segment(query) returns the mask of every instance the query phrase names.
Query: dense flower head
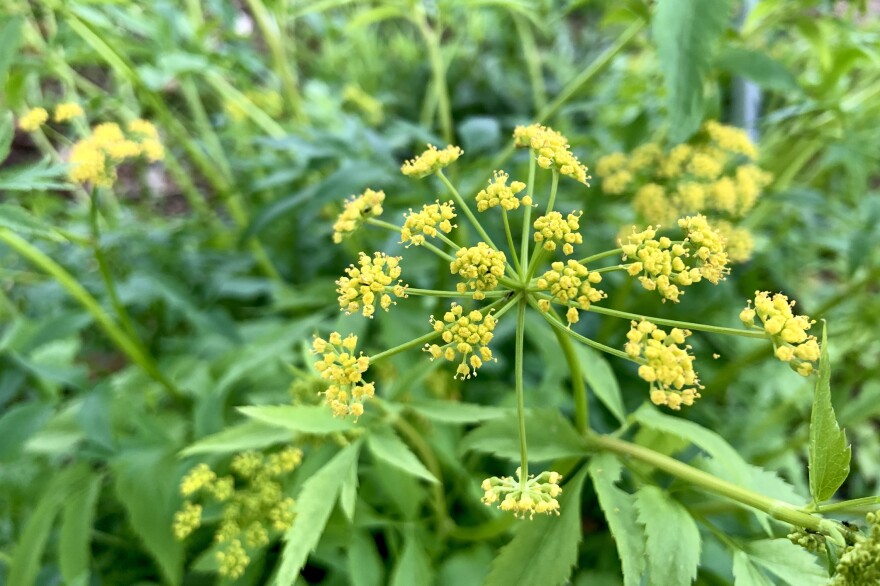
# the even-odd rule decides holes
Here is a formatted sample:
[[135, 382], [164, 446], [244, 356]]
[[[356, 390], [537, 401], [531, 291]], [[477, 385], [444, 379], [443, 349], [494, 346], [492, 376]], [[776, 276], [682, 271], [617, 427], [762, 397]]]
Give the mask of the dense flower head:
[[724, 169], [726, 162], [726, 158], [723, 152], [718, 151], [714, 149], [710, 150], [705, 150], [701, 149], [694, 153], [687, 165], [686, 171], [698, 178], [708, 180], [713, 180], [719, 177]]
[[367, 188], [362, 194], [352, 197], [345, 202], [343, 211], [339, 216], [333, 226], [333, 241], [338, 244], [353, 233], [368, 219], [382, 214], [385, 195], [384, 191], [375, 191]]
[[686, 234], [685, 241], [688, 247], [690, 257], [703, 278], [714, 284], [718, 284], [730, 271], [728, 264], [729, 260], [726, 251], [726, 243], [723, 236], [709, 225], [705, 216], [698, 214], [677, 220], [678, 225]]
[[340, 308], [348, 314], [357, 313], [360, 309], [365, 317], [374, 316], [376, 301], [386, 312], [394, 302], [391, 297], [405, 298], [407, 286], [398, 279], [401, 273], [400, 261], [402, 257], [394, 257], [378, 252], [371, 257], [361, 251], [359, 255], [358, 266], [352, 264], [345, 270], [346, 275], [336, 281]]
[[661, 159], [663, 152], [660, 144], [649, 142], [638, 146], [631, 153], [627, 162], [625, 157], [623, 157], [626, 162], [628, 170], [633, 173], [638, 173], [646, 169], [653, 167]]
[[452, 274], [457, 274], [465, 279], [465, 283], [458, 283], [456, 287], [459, 293], [466, 293], [469, 289], [473, 291], [473, 296], [475, 300], [485, 299], [485, 292], [493, 290], [497, 285], [500, 277], [504, 276], [504, 269], [506, 261], [505, 253], [494, 249], [482, 241], [475, 246], [468, 248], [461, 248], [456, 251], [456, 258], [450, 264], [450, 270]]
[[335, 416], [343, 417], [349, 414], [358, 417], [363, 414], [364, 409], [363, 404], [365, 400], [374, 396], [375, 388], [374, 383], [367, 383], [362, 379], [369, 366], [369, 357], [362, 354], [355, 355], [358, 337], [352, 334], [343, 339], [338, 332], [332, 332], [326, 340], [317, 336], [313, 342], [313, 353], [322, 357], [314, 363], [322, 378], [331, 382], [324, 394], [325, 401]]
[[872, 512], [866, 515], [868, 526], [868, 534], [855, 533], [855, 544], [847, 547], [839, 559], [835, 569], [835, 573], [828, 586], [860, 586], [872, 584], [880, 584], [880, 514]]
[[456, 216], [454, 204], [450, 201], [442, 203], [438, 200], [433, 204], [425, 204], [420, 212], [413, 212], [412, 208], [405, 216], [405, 221], [401, 231], [401, 242], [418, 246], [424, 244], [426, 236], [435, 238], [440, 231], [448, 235], [456, 225], [451, 222]]
[[588, 186], [590, 177], [587, 173], [587, 169], [570, 150], [570, 146], [566, 138], [560, 133], [550, 128], [537, 124], [526, 126], [517, 126], [514, 131], [515, 146], [529, 148], [534, 152], [538, 165], [545, 169], [555, 168], [560, 174], [570, 177]]
[[719, 122], [710, 120], [704, 124], [703, 129], [709, 137], [719, 148], [735, 154], [739, 154], [751, 159], [756, 159], [758, 155], [757, 148], [751, 140], [745, 130], [736, 127], [720, 124]]
[[462, 149], [457, 146], [449, 145], [440, 151], [433, 145], [428, 144], [428, 149], [419, 156], [405, 162], [401, 167], [401, 171], [404, 175], [419, 178], [430, 175], [446, 167], [458, 159], [463, 153]]
[[695, 399], [700, 397], [699, 391], [701, 387], [693, 367], [694, 358], [689, 352], [690, 346], [684, 344], [691, 331], [674, 328], [667, 333], [649, 321], [643, 320], [639, 322], [633, 321], [627, 337], [626, 352], [632, 358], [643, 362], [638, 371], [639, 376], [650, 384], [650, 400], [657, 405], [665, 405], [677, 411], [683, 405], [691, 406]]
[[68, 173], [69, 178], [76, 183], [91, 183], [98, 187], [111, 187], [116, 179], [116, 169], [112, 165], [108, 165], [107, 158], [103, 150], [96, 145], [88, 141], [79, 141], [73, 145], [69, 155], [70, 169]]
[[20, 129], [26, 132], [33, 132], [37, 130], [48, 121], [49, 115], [45, 108], [37, 107], [29, 110], [19, 119], [18, 124]]
[[553, 251], [557, 248], [557, 243], [561, 243], [564, 254], [569, 255], [573, 253], [573, 245], [582, 243], [583, 239], [579, 231], [579, 219], [583, 212], [578, 211], [563, 217], [561, 213], [556, 211], [552, 211], [534, 220], [534, 239], [536, 243], [543, 243], [544, 250]]
[[69, 177], [72, 181], [80, 183], [91, 183], [98, 187], [111, 187], [117, 177], [116, 166], [127, 160], [142, 157], [152, 163], [164, 158], [164, 149], [158, 139], [158, 133], [151, 123], [142, 120], [133, 122], [127, 135], [117, 123], [107, 122], [99, 124], [92, 128], [90, 134], [74, 144], [71, 150]]
[[629, 170], [624, 169], [613, 173], [602, 178], [602, 189], [606, 194], [617, 195], [624, 193], [632, 183], [634, 178], [632, 174]]
[[[601, 282], [602, 278], [601, 274], [595, 271], [591, 271], [576, 260], [569, 260], [565, 263], [557, 261], [551, 264], [551, 269], [547, 271], [536, 282], [537, 289], [549, 292], [552, 297], [565, 305], [575, 304], [583, 310], [589, 309], [590, 305], [606, 297], [606, 293], [592, 286]], [[578, 321], [578, 314], [576, 309], [572, 312], [575, 307], [570, 307], [567, 315], [569, 323], [574, 323]], [[539, 303], [544, 312], [549, 310], [550, 302], [542, 299]]]
[[721, 220], [714, 222], [714, 227], [724, 239], [726, 243], [725, 249], [731, 263], [739, 263], [744, 262], [750, 259], [755, 246], [753, 234], [746, 228], [738, 227], [727, 221]]
[[488, 506], [495, 504], [502, 510], [512, 512], [516, 517], [525, 518], [527, 514], [531, 520], [535, 514], [560, 514], [559, 510], [560, 506], [557, 497], [563, 492], [559, 484], [563, 476], [553, 471], [545, 471], [536, 476], [531, 474], [527, 479], [522, 479], [520, 467], [516, 472], [516, 478], [510, 477], [492, 477], [484, 480], [481, 487], [484, 491], [484, 495], [481, 500]]
[[432, 360], [442, 357], [451, 362], [459, 361], [455, 377], [468, 378], [476, 375], [477, 371], [486, 361], [493, 360], [493, 355], [489, 347], [497, 321], [489, 311], [485, 315], [476, 309], [466, 313], [461, 305], [453, 303], [440, 321], [432, 315], [430, 321], [434, 331], [440, 334], [443, 344], [426, 344], [423, 350], [430, 354]]
[[54, 110], [53, 121], [60, 123], [65, 122], [74, 118], [80, 117], [84, 115], [84, 112], [81, 106], [75, 102], [66, 102], [56, 105]]
[[640, 217], [647, 218], [652, 218], [652, 220], [661, 224], [667, 224], [675, 220], [678, 216], [678, 211], [677, 206], [673, 205], [666, 193], [664, 187], [656, 183], [648, 183], [637, 190], [633, 199], [633, 207]]
[[217, 546], [216, 558], [221, 575], [234, 579], [240, 577], [251, 561], [250, 552], [269, 544], [271, 532], [277, 535], [289, 528], [293, 523], [295, 502], [292, 498], [284, 496], [282, 480], [302, 462], [302, 450], [289, 446], [267, 456], [260, 452], [248, 451], [235, 455], [230, 464], [230, 475], [219, 476], [205, 464], [199, 464], [185, 476], [181, 484], [181, 494], [187, 498], [181, 510], [175, 514], [172, 529], [177, 539], [183, 540], [201, 525], [203, 506], [191, 500], [197, 497], [216, 501], [222, 505], [221, 520], [213, 538]]
[[735, 215], [740, 216], [752, 209], [760, 195], [762, 190], [770, 184], [772, 180], [772, 175], [755, 165], [745, 165], [737, 168], [735, 176], [737, 196], [737, 206], [735, 211]]
[[521, 199], [516, 195], [526, 188], [526, 184], [520, 181], [513, 181], [508, 185], [509, 174], [496, 170], [489, 183], [488, 187], [478, 192], [476, 199], [478, 211], [482, 212], [490, 208], [500, 206], [506, 211], [516, 210], [520, 205], [531, 206], [533, 201], [530, 195], [524, 195]]
[[159, 139], [159, 133], [155, 126], [150, 122], [143, 119], [136, 119], [129, 122], [127, 126], [128, 131], [133, 135], [139, 143], [143, 154], [148, 161], [155, 162], [164, 159], [164, 148]]
[[628, 163], [628, 158], [623, 152], [614, 152], [599, 158], [595, 166], [596, 173], [600, 177], [606, 177], [626, 167]]
[[[789, 301], [788, 297], [780, 293], [772, 295], [768, 292], [756, 291], [753, 309], [751, 301], [740, 314], [740, 318], [746, 326], [760, 328], [771, 337], [775, 348], [775, 354], [778, 359], [789, 364], [792, 369], [803, 376], [808, 376], [816, 369], [820, 355], [820, 348], [816, 337], [807, 333], [814, 322], [804, 315], [794, 315], [792, 309], [795, 305], [795, 301]], [[755, 316], [760, 320], [760, 325], [755, 325]]]

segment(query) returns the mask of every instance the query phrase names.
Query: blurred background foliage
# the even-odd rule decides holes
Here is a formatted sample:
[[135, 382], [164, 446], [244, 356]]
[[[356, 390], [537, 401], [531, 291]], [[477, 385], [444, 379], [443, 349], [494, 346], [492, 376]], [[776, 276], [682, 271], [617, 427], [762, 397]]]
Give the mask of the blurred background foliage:
[[[542, 121], [563, 132], [588, 167], [604, 155], [650, 142], [682, 143], [708, 119], [749, 128], [760, 147], [759, 164], [774, 177], [743, 224], [755, 234], [755, 252], [720, 287], [696, 286], [675, 309], [621, 280], [608, 302], [615, 309], [666, 316], [686, 308], [688, 320], [735, 326], [738, 312], [757, 288], [784, 291], [812, 318], [828, 320], [835, 406], [854, 447], [853, 472], [840, 496], [862, 496], [880, 491], [880, 246], [880, 19], [876, 2], [759, 0], [742, 19], [743, 3], [474, 0], [330, 0], [42, 1], [8, 0], [0, 11], [0, 84], [4, 114], [0, 126], [0, 227], [16, 231], [69, 273], [107, 310], [113, 306], [89, 245], [89, 194], [65, 180], [65, 161], [75, 133], [51, 126], [32, 134], [16, 131], [11, 113], [71, 100], [81, 103], [91, 124], [143, 117], [157, 124], [168, 154], [161, 165], [128, 165], [104, 205], [100, 241], [137, 338], [180, 393], [169, 395], [162, 382], [128, 358], [64, 286], [4, 246], [0, 271], [0, 575], [10, 584], [214, 584], [207, 533], [183, 544], [170, 536], [181, 476], [198, 461], [221, 465], [236, 451], [296, 441], [307, 446], [306, 462], [285, 488], [292, 496], [356, 432], [343, 428], [279, 430], [242, 417], [238, 405], [318, 403], [306, 345], [314, 332], [355, 331], [373, 352], [423, 334], [434, 306], [415, 297], [397, 307], [393, 319], [340, 318], [333, 282], [362, 249], [400, 253], [398, 239], [375, 231], [332, 246], [331, 226], [344, 198], [368, 187], [386, 190], [386, 218], [440, 196], [432, 183], [404, 181], [398, 165], [428, 143], [461, 145], [466, 153], [452, 172], [463, 193], [475, 193], [498, 167], [523, 178], [526, 158], [512, 153], [509, 137], [514, 125]], [[479, 504], [479, 479], [504, 467], [497, 458], [468, 451], [468, 430], [489, 414], [444, 413], [436, 398], [500, 407], [514, 404], [509, 364], [503, 358], [513, 344], [511, 323], [497, 331], [499, 363], [485, 366], [478, 380], [459, 383], [443, 368], [407, 354], [383, 365], [374, 378], [390, 416], [364, 420], [378, 435], [398, 417], [435, 452], [452, 527], [432, 521], [431, 484], [421, 483], [373, 451], [362, 460], [354, 530], [329, 502], [327, 528], [300, 579], [301, 583], [479, 584], [512, 526]], [[684, 415], [723, 435], [747, 462], [775, 471], [806, 501], [805, 455], [812, 384], [779, 365], [768, 347], [696, 333], [694, 338], [705, 397]], [[605, 251], [632, 218], [631, 200], [603, 194], [598, 180], [590, 190], [560, 185], [560, 207], [584, 207], [585, 250]], [[564, 362], [547, 349], [550, 330], [539, 319], [527, 329], [527, 404], [571, 411]], [[584, 542], [573, 583], [621, 584], [613, 540], [590, 487], [581, 507]], [[744, 540], [762, 532], [751, 516], [678, 486], [691, 513]], [[587, 353], [589, 384], [619, 387], [626, 412], [633, 412], [646, 397], [635, 371]], [[730, 559], [713, 533], [705, 530], [699, 584], [733, 584]], [[449, 271], [415, 249], [406, 270], [412, 286], [447, 286]], [[620, 348], [626, 328], [590, 313], [577, 326], [601, 342]], [[276, 569], [281, 545], [276, 543], [236, 583], [265, 584]], [[675, 435], [643, 429], [637, 440], [677, 452]], [[593, 427], [614, 430], [615, 416], [591, 395]]]

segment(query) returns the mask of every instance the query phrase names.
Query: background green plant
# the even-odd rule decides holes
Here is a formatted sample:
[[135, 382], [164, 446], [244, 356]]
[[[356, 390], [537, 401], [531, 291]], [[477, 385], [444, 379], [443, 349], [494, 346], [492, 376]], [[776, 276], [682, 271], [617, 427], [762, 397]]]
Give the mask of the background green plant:
[[[396, 355], [378, 373], [379, 409], [356, 425], [331, 418], [315, 404], [318, 389], [304, 344], [316, 330], [341, 329], [332, 282], [365, 245], [359, 235], [339, 248], [330, 245], [331, 226], [343, 198], [368, 186], [386, 189], [390, 215], [438, 197], [428, 183], [412, 184], [398, 174], [399, 163], [428, 142], [460, 144], [467, 153], [454, 170], [461, 193], [473, 193], [495, 167], [524, 175], [525, 159], [512, 154], [507, 137], [515, 124], [542, 121], [566, 133], [583, 162], [663, 136], [686, 135], [708, 117], [737, 123], [732, 77], [745, 76], [764, 90], [759, 129], [763, 166], [777, 178], [748, 221], [759, 237], [755, 256], [720, 287], [694, 289], [683, 302], [695, 320], [729, 325], [755, 289], [781, 290], [796, 298], [802, 313], [829, 321], [830, 398], [854, 448], [850, 475], [836, 496], [841, 500], [879, 493], [880, 447], [875, 425], [880, 396], [878, 197], [878, 20], [859, 3], [762, 0], [740, 30], [734, 26], [735, 2], [714, 3], [711, 15], [700, 2], [410, 2], [30, 2], [15, 0], [0, 8], [0, 80], [4, 113], [0, 121], [0, 239], [3, 243], [0, 359], [0, 574], [9, 583], [213, 583], [209, 533], [182, 545], [170, 535], [181, 476], [198, 461], [221, 465], [235, 452], [291, 442], [308, 446], [306, 460], [288, 484], [306, 528], [269, 548], [239, 582], [262, 585], [278, 574], [308, 583], [473, 583], [492, 582], [613, 584], [628, 583], [644, 571], [655, 584], [823, 583], [823, 568], [783, 538], [789, 529], [646, 466], [625, 467], [609, 453], [595, 456], [567, 481], [562, 517], [519, 523], [479, 504], [478, 482], [489, 473], [504, 474], [519, 455], [511, 418], [513, 329], [502, 322], [497, 333], [499, 363], [482, 368], [480, 379], [460, 385], [443, 368]], [[633, 371], [589, 351], [578, 351], [594, 429], [608, 433], [626, 421], [633, 442], [710, 472], [746, 474], [763, 493], [806, 506], [811, 492], [807, 471], [814, 387], [775, 362], [767, 348], [696, 334], [697, 353], [722, 357], [700, 363], [705, 397], [682, 418], [645, 409], [643, 386]], [[90, 224], [90, 195], [65, 180], [66, 139], [54, 133], [16, 133], [12, 113], [66, 99], [79, 100], [92, 122], [142, 116], [158, 124], [169, 153], [163, 165], [130, 169], [101, 205], [98, 232]], [[587, 448], [571, 424], [570, 374], [549, 327], [538, 319], [526, 326], [526, 377], [530, 455], [545, 462], [581, 457]], [[432, 306], [410, 301], [396, 306], [394, 320], [346, 320], [374, 350], [395, 346], [425, 330]], [[561, 184], [558, 204], [585, 208], [588, 240], [612, 243], [625, 212], [599, 193]], [[408, 267], [410, 284], [443, 286], [449, 270], [426, 256]], [[670, 555], [656, 528], [674, 527], [684, 575], [670, 575], [656, 562]], [[656, 314], [654, 299], [634, 289], [611, 300], [617, 310]], [[578, 326], [601, 342], [620, 348], [622, 333], [586, 316]], [[131, 329], [126, 328], [95, 261], [103, 252]], [[400, 246], [390, 234], [381, 248], [392, 254]]]

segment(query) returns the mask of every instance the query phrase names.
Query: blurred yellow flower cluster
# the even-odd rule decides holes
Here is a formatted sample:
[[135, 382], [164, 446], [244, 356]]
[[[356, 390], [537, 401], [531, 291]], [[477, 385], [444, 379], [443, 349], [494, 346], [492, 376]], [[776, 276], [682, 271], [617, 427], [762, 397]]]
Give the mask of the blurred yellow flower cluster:
[[517, 468], [515, 477], [493, 477], [485, 479], [480, 487], [485, 491], [481, 501], [489, 506], [495, 503], [502, 510], [512, 512], [515, 516], [524, 518], [527, 514], [531, 519], [536, 514], [559, 514], [560, 507], [557, 497], [563, 492], [559, 484], [563, 477], [559, 473], [552, 471], [545, 471], [536, 476], [532, 475], [525, 479], [521, 478], [521, 468]]
[[[770, 336], [774, 345], [776, 357], [782, 361], [788, 363], [793, 370], [803, 376], [807, 376], [813, 372], [817, 365], [820, 355], [820, 349], [816, 336], [806, 334], [814, 322], [807, 316], [793, 314], [794, 301], [789, 301], [788, 297], [780, 293], [771, 296], [768, 292], [755, 291], [754, 309], [749, 301], [749, 306], [740, 313], [740, 317], [744, 324], [750, 327], [759, 327]], [[755, 317], [759, 318], [762, 326], [755, 326]]]
[[639, 322], [633, 321], [627, 337], [628, 341], [624, 349], [630, 357], [645, 361], [638, 369], [639, 376], [650, 384], [650, 400], [657, 405], [665, 405], [677, 411], [683, 405], [690, 406], [699, 395], [701, 387], [693, 367], [694, 358], [688, 351], [691, 347], [685, 344], [686, 338], [690, 335], [691, 331], [675, 328], [668, 333], [647, 320]]
[[469, 378], [477, 372], [484, 362], [493, 359], [491, 349], [487, 346], [492, 341], [496, 320], [491, 313], [484, 314], [477, 310], [473, 310], [465, 314], [463, 307], [454, 302], [449, 310], [445, 313], [442, 320], [437, 320], [432, 315], [430, 320], [434, 331], [440, 333], [444, 345], [426, 344], [423, 350], [430, 354], [432, 360], [442, 357], [452, 362], [461, 357], [455, 377]]
[[267, 456], [259, 452], [250, 451], [237, 454], [230, 463], [230, 475], [220, 476], [205, 464], [196, 465], [181, 481], [180, 492], [186, 499], [181, 510], [175, 514], [172, 528], [176, 539], [183, 540], [201, 526], [203, 506], [191, 500], [200, 495], [223, 505], [220, 523], [214, 536], [218, 549], [216, 555], [220, 574], [234, 580], [241, 576], [251, 561], [250, 553], [269, 544], [271, 535], [286, 531], [293, 524], [295, 500], [284, 495], [281, 479], [292, 472], [302, 461], [302, 451], [296, 448], [288, 447]]
[[368, 219], [382, 214], [385, 195], [384, 191], [375, 191], [367, 188], [362, 194], [349, 198], [344, 204], [344, 209], [337, 219], [333, 226], [333, 243], [340, 243], [354, 232]]
[[753, 240], [749, 230], [735, 226], [732, 222], [747, 215], [773, 177], [755, 164], [759, 152], [744, 130], [708, 120], [691, 143], [677, 145], [666, 151], [657, 143], [647, 143], [639, 146], [628, 155], [619, 152], [610, 154], [600, 159], [595, 168], [604, 192], [609, 195], [631, 195], [636, 224], [666, 225], [683, 216], [700, 212], [725, 219], [721, 229], [728, 242], [728, 254], [731, 262], [743, 262], [751, 256]]
[[322, 378], [331, 382], [324, 394], [325, 401], [335, 416], [352, 415], [357, 418], [364, 413], [363, 401], [374, 396], [375, 389], [374, 384], [364, 382], [363, 377], [369, 366], [369, 357], [362, 354], [355, 356], [358, 337], [352, 334], [343, 339], [338, 332], [333, 332], [326, 339], [315, 337], [312, 349], [314, 354], [321, 355], [321, 359], [315, 362], [315, 366]]
[[355, 313], [362, 309], [363, 316], [372, 317], [375, 312], [375, 303], [377, 298], [381, 308], [387, 311], [393, 303], [391, 294], [399, 298], [405, 298], [407, 286], [398, 279], [401, 273], [400, 261], [402, 257], [394, 257], [378, 252], [372, 257], [362, 252], [359, 255], [358, 266], [351, 265], [346, 270], [346, 275], [336, 281], [339, 305], [348, 314]]
[[100, 124], [92, 128], [90, 134], [73, 145], [69, 158], [70, 165], [69, 178], [76, 183], [90, 183], [97, 187], [111, 187], [116, 179], [116, 166], [127, 160], [142, 157], [152, 163], [164, 158], [164, 149], [159, 139], [158, 132], [153, 124], [145, 120], [133, 120], [127, 126], [127, 135], [118, 124], [110, 122]]

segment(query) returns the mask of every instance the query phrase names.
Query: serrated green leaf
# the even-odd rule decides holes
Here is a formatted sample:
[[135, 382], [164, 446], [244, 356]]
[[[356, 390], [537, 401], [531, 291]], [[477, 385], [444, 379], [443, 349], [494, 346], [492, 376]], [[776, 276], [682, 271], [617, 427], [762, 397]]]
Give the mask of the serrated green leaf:
[[504, 546], [494, 561], [485, 583], [486, 586], [526, 586], [536, 584], [551, 586], [565, 583], [569, 578], [578, 558], [578, 549], [582, 538], [580, 504], [583, 485], [587, 468], [582, 468], [563, 488], [563, 494], [560, 500], [560, 516], [541, 516], [529, 521], [520, 521], [515, 535], [511, 542]]
[[700, 0], [658, 0], [652, 22], [652, 34], [657, 46], [658, 61], [663, 72], [667, 95], [667, 106], [669, 117], [670, 140], [675, 143], [683, 141], [696, 131], [702, 121], [704, 110], [704, 83], [712, 58], [714, 50], [731, 17], [731, 0], [718, 0], [711, 2]]
[[635, 503], [638, 514], [638, 521], [645, 527], [646, 543], [646, 554], [648, 570], [648, 586], [687, 586], [696, 578], [700, 558], [701, 546], [701, 539], [698, 527], [686, 509], [664, 491], [656, 486], [645, 485], [635, 493]]
[[581, 365], [582, 373], [586, 383], [597, 397], [620, 423], [624, 423], [626, 419], [626, 412], [622, 398], [621, 391], [616, 377], [607, 360], [598, 352], [586, 346], [575, 344], [575, 350]]
[[357, 531], [352, 534], [351, 542], [346, 550], [349, 578], [352, 586], [381, 586], [384, 582], [385, 569], [383, 560], [377, 548], [374, 538], [366, 531]]
[[440, 423], [461, 424], [478, 423], [501, 417], [509, 412], [501, 408], [449, 401], [433, 400], [421, 400], [415, 403], [407, 404], [406, 407], [429, 419]]
[[39, 162], [8, 168], [0, 171], [0, 191], [66, 190], [72, 190], [72, 185], [66, 181], [67, 166], [63, 164], [53, 164], [50, 159], [45, 159]]
[[[18, 205], [3, 203], [0, 206], [0, 226], [8, 228], [20, 234], [43, 237], [55, 241], [64, 241], [65, 239], [59, 235], [51, 225], [33, 215], [27, 210]], [[0, 183], [0, 190], [3, 189], [2, 183]]]
[[314, 550], [320, 539], [339, 496], [345, 479], [350, 473], [350, 469], [356, 466], [361, 443], [357, 442], [348, 446], [335, 455], [325, 466], [305, 481], [297, 498], [296, 515], [293, 524], [285, 534], [280, 566], [274, 582], [279, 586], [291, 586], [297, 579], [308, 558], [310, 552]]
[[89, 571], [91, 548], [91, 538], [97, 503], [101, 488], [102, 478], [95, 474], [89, 474], [83, 483], [72, 493], [63, 506], [58, 544], [58, 557], [61, 574], [68, 586], [86, 586], [89, 582]]
[[353, 429], [355, 425], [351, 420], [334, 417], [330, 410], [324, 406], [306, 405], [276, 405], [272, 406], [251, 406], [239, 407], [238, 410], [246, 416], [260, 422], [296, 432], [312, 434], [329, 434]]
[[851, 455], [851, 447], [847, 445], [845, 432], [839, 427], [831, 401], [830, 380], [830, 363], [827, 347], [827, 327], [823, 325], [819, 371], [814, 396], [810, 424], [809, 457], [809, 482], [811, 495], [815, 503], [822, 502], [832, 497], [849, 475]]
[[592, 458], [588, 466], [588, 472], [591, 478], [601, 507], [616, 545], [619, 557], [621, 561], [625, 586], [640, 586], [646, 569], [645, 558], [645, 537], [643, 527], [638, 523], [634, 497], [615, 486], [620, 479], [623, 467], [617, 458], [609, 454], [598, 454]]
[[769, 580], [759, 568], [755, 565], [744, 551], [738, 550], [734, 552], [733, 563], [734, 586], [774, 586], [772, 581]]
[[439, 482], [436, 478], [422, 463], [399, 437], [389, 430], [379, 429], [369, 434], [367, 438], [367, 446], [373, 456], [406, 473], [432, 483]]
[[220, 432], [202, 438], [180, 452], [180, 457], [185, 457], [200, 454], [223, 454], [265, 448], [279, 443], [290, 442], [296, 435], [289, 430], [272, 425], [256, 420], [249, 421], [227, 428]]
[[434, 572], [425, 547], [415, 533], [414, 529], [410, 529], [405, 534], [403, 550], [397, 563], [392, 571], [389, 582], [390, 586], [410, 586], [416, 584], [430, 586], [434, 581]]
[[[558, 458], [582, 456], [587, 450], [585, 441], [568, 421], [556, 410], [527, 410], [526, 415], [526, 430], [530, 461], [544, 461]], [[475, 451], [492, 454], [498, 457], [517, 462], [520, 460], [518, 419], [515, 413], [504, 417], [491, 420], [468, 434], [462, 439], [461, 451]]]
[[787, 584], [791, 586], [823, 586], [827, 584], [829, 577], [826, 571], [820, 567], [814, 556], [785, 538], [755, 541], [749, 543], [743, 548], [753, 563], [765, 569], [780, 579], [782, 584]]
[[183, 543], [175, 538], [172, 532], [173, 517], [179, 505], [178, 484], [182, 469], [172, 452], [156, 447], [130, 449], [110, 463], [114, 473], [116, 497], [122, 504], [127, 514], [130, 526], [154, 559], [166, 580], [172, 584], [180, 584], [183, 564]]

